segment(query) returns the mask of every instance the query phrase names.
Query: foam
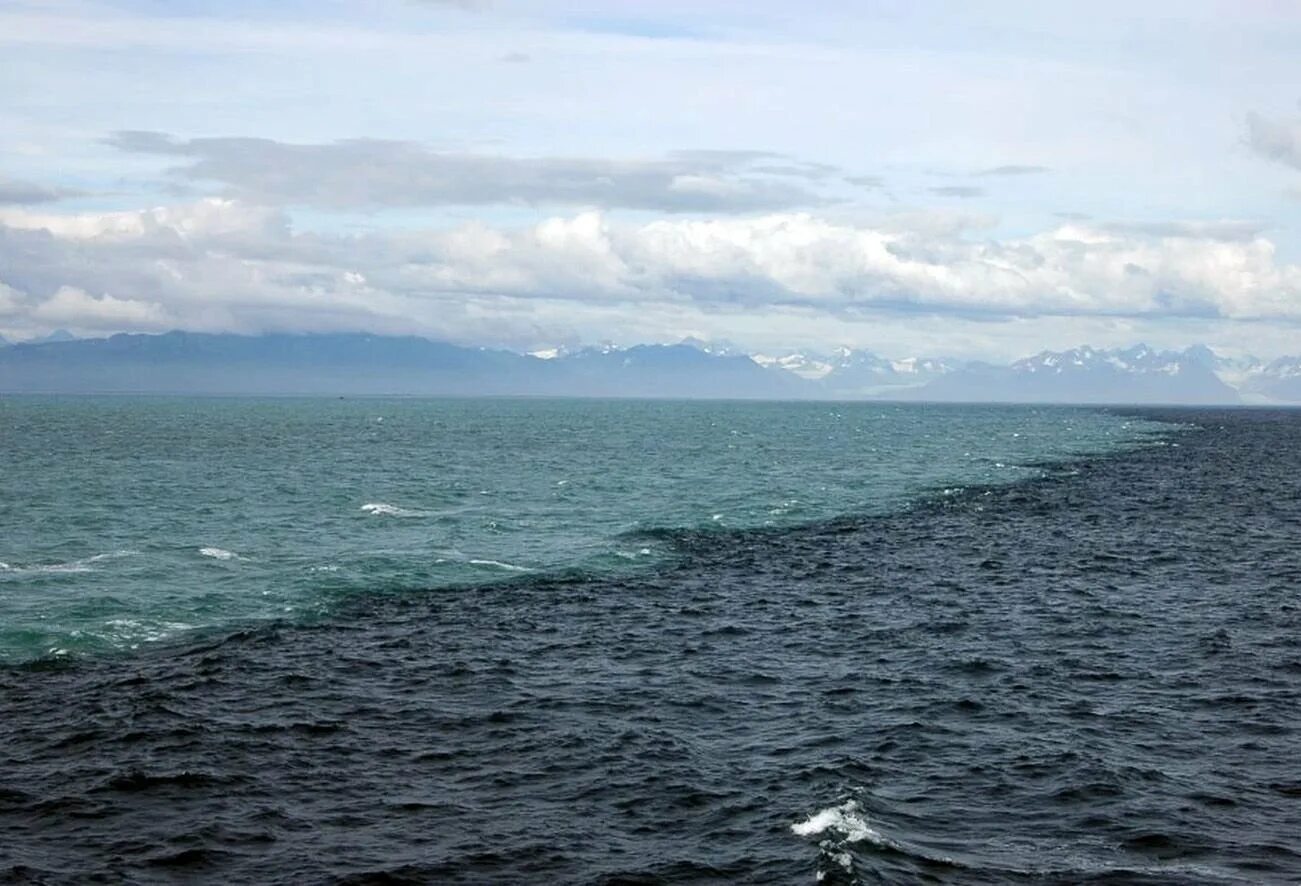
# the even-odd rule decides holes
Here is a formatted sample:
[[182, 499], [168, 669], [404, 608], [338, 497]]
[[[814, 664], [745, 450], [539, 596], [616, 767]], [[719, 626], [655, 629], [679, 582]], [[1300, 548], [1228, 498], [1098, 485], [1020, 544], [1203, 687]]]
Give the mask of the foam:
[[791, 825], [791, 831], [799, 837], [814, 837], [828, 832], [841, 838], [846, 843], [860, 842], [865, 840], [880, 846], [887, 845], [885, 838], [877, 831], [868, 825], [856, 801], [850, 800], [838, 806], [826, 808], [814, 814], [805, 820]]
[[69, 574], [86, 573], [95, 571], [95, 564], [108, 560], [129, 556], [137, 552], [129, 550], [118, 550], [62, 563], [31, 565], [33, 566], [12, 566], [6, 563], [0, 563], [0, 571], [8, 571], [20, 574]]
[[428, 512], [404, 508], [386, 503], [366, 503], [359, 509], [374, 516], [387, 516], [409, 518], [428, 516]]
[[527, 572], [532, 571], [529, 568], [499, 561], [488, 559], [472, 559], [468, 561], [471, 565], [484, 566], [489, 566], [513, 572]]
[[215, 547], [204, 547], [199, 549], [198, 553], [202, 556], [224, 561], [236, 559], [242, 559], [236, 554], [227, 550]]

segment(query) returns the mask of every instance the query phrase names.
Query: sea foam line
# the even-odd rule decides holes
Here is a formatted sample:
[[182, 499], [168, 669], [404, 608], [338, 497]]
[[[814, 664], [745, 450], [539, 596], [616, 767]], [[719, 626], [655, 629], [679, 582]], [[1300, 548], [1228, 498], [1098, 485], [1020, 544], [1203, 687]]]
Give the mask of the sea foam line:
[[40, 564], [28, 566], [17, 566], [6, 563], [0, 563], [0, 571], [4, 571], [22, 574], [61, 574], [84, 573], [95, 571], [95, 564], [105, 561], [133, 555], [138, 552], [130, 550], [117, 550], [67, 562], [50, 564]]
[[495, 560], [487, 559], [472, 559], [468, 561], [471, 565], [484, 566], [489, 566], [513, 572], [529, 572], [533, 570], [526, 567]]
[[367, 503], [362, 505], [360, 510], [375, 516], [386, 516], [412, 518], [429, 516], [429, 512], [404, 508], [386, 503]]

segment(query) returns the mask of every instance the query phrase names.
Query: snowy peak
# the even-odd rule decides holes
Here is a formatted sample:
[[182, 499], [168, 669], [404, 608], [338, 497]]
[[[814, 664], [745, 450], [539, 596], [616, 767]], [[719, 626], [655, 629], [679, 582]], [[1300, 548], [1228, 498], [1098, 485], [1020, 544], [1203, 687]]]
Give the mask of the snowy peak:
[[1136, 403], [1240, 403], [1240, 394], [1215, 373], [1218, 358], [1208, 347], [1196, 346], [1180, 351], [1160, 351], [1140, 344], [1124, 349], [1100, 349], [1085, 345], [1063, 351], [1044, 351], [1002, 367], [990, 366], [972, 367], [927, 386], [924, 393], [937, 399], [980, 400], [998, 399], [1016, 402]]
[[752, 354], [752, 359], [760, 365], [789, 372], [806, 380], [818, 382], [825, 392], [840, 396], [880, 393], [889, 389], [920, 385], [931, 379], [955, 370], [959, 364], [939, 359], [912, 357], [894, 360], [883, 357], [871, 351], [841, 346], [826, 353], [802, 351], [788, 351], [766, 354]]
[[1142, 343], [1127, 349], [1098, 349], [1085, 345], [1065, 351], [1047, 351], [1013, 362], [1010, 369], [1020, 373], [1061, 375], [1105, 372], [1134, 375], [1147, 375], [1154, 374], [1175, 375], [1190, 371], [1214, 372], [1219, 366], [1222, 360], [1206, 346], [1196, 345], [1181, 351], [1158, 351]]
[[764, 367], [788, 372], [806, 380], [814, 381], [822, 379], [833, 371], [835, 367], [828, 359], [797, 352], [774, 354], [751, 354], [751, 360]]

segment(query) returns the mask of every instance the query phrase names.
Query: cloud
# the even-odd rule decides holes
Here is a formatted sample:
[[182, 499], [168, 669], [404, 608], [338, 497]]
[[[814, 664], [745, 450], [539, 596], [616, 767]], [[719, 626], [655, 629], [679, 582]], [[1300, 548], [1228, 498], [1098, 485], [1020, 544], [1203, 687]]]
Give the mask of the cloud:
[[505, 63], [512, 63], [516, 64], [527, 63], [531, 61], [531, 56], [526, 53], [516, 51], [503, 54], [498, 60]]
[[1005, 165], [982, 170], [975, 174], [979, 176], [1020, 176], [1046, 173], [1050, 171], [1048, 167], [1033, 165]]
[[954, 185], [952, 186], [941, 186], [928, 188], [931, 193], [941, 196], [954, 197], [966, 199], [982, 196], [985, 192], [983, 188], [970, 186]]
[[1284, 121], [1274, 121], [1253, 112], [1248, 114], [1246, 120], [1247, 125], [1246, 142], [1251, 149], [1264, 158], [1301, 170], [1301, 120]]
[[1238, 242], [1253, 240], [1266, 230], [1267, 226], [1259, 222], [1234, 220], [1205, 221], [1124, 222], [1110, 223], [1104, 226], [1106, 230], [1124, 234], [1137, 234], [1151, 237], [1195, 239]]
[[16, 205], [28, 205], [53, 202], [69, 197], [78, 196], [81, 192], [70, 189], [48, 186], [5, 178], [0, 178], [0, 204]]
[[1301, 323], [1301, 267], [1277, 261], [1274, 245], [1258, 233], [1185, 224], [1165, 230], [1068, 224], [1025, 237], [974, 240], [970, 228], [906, 224], [868, 226], [829, 220], [806, 212], [624, 223], [592, 210], [520, 227], [495, 227], [479, 223], [441, 230], [342, 235], [294, 231], [280, 211], [224, 199], [211, 199], [131, 213], [40, 214], [20, 209], [0, 210], [0, 280], [4, 330], [11, 332], [59, 327], [103, 331], [179, 328], [249, 332], [351, 330], [410, 332], [482, 344], [535, 344], [569, 337], [615, 337], [650, 324], [667, 335], [742, 322], [777, 335], [793, 315], [823, 323], [863, 323], [868, 316], [942, 317], [1022, 322], [1036, 318], [1134, 318], [1171, 321], [1225, 319]]
[[59, 288], [51, 297], [37, 304], [32, 311], [32, 319], [54, 326], [75, 325], [82, 328], [88, 327], [104, 329], [130, 328], [140, 330], [160, 331], [169, 327], [173, 321], [159, 304], [131, 299], [121, 299], [107, 294], [95, 297], [78, 288], [65, 286]]
[[257, 138], [203, 138], [183, 141], [157, 132], [123, 131], [111, 136], [108, 143], [126, 152], [183, 158], [188, 162], [170, 171], [181, 180], [225, 184], [231, 195], [255, 201], [345, 209], [457, 205], [567, 206], [721, 213], [766, 211], [812, 206], [829, 201], [807, 185], [823, 171], [816, 164], [760, 169], [758, 164], [777, 155], [752, 151], [685, 151], [646, 161], [551, 157], [524, 158], [482, 154], [434, 152], [412, 142], [360, 139], [323, 144], [292, 144]]
[[879, 176], [863, 175], [853, 175], [849, 176], [845, 176], [845, 181], [853, 185], [867, 189], [877, 189], [884, 186], [884, 178]]
[[488, 0], [407, 0], [411, 5], [418, 6], [447, 7], [470, 11], [478, 11], [484, 9], [488, 6]]

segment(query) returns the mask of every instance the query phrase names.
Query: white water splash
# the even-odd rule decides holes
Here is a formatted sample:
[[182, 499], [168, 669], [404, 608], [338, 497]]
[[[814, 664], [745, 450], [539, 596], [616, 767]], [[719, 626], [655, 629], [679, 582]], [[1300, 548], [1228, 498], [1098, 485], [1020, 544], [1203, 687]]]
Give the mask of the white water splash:
[[844, 843], [852, 843], [866, 840], [880, 846], [886, 846], [887, 842], [882, 834], [869, 826], [857, 802], [852, 799], [838, 806], [826, 808], [814, 814], [805, 820], [791, 825], [791, 832], [802, 837], [811, 837], [830, 832], [829, 836], [839, 836]]
[[359, 509], [374, 516], [387, 516], [405, 518], [414, 518], [428, 516], [428, 512], [404, 508], [386, 503], [365, 503]]

